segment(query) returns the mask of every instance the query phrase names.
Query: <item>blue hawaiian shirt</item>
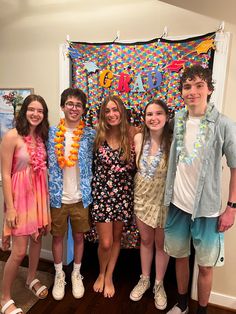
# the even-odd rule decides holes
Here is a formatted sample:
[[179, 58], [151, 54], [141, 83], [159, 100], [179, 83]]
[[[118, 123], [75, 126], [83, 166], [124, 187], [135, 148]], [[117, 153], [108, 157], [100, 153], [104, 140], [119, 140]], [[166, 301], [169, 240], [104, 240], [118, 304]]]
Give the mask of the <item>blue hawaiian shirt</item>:
[[[83, 135], [80, 141], [79, 153], [79, 157], [78, 161], [79, 163], [80, 181], [80, 188], [82, 195], [82, 201], [85, 208], [89, 206], [92, 202], [91, 189], [92, 170], [93, 148], [94, 139], [95, 135], [95, 131], [91, 128], [85, 127]], [[50, 205], [51, 207], [60, 208], [62, 203], [63, 181], [63, 171], [59, 166], [57, 161], [57, 157], [55, 153], [55, 144], [54, 140], [57, 131], [57, 127], [50, 127], [49, 132], [49, 136], [47, 144], [48, 161], [49, 181], [49, 187]]]

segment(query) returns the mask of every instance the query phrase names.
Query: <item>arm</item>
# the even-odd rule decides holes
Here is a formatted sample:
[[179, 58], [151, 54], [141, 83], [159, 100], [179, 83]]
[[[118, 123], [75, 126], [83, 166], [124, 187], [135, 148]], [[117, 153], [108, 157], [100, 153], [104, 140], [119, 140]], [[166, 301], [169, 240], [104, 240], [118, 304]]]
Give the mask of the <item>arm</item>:
[[[218, 229], [221, 232], [223, 232], [227, 230], [233, 226], [235, 220], [236, 208], [232, 208], [228, 206], [227, 206], [225, 210], [220, 216], [219, 218]], [[228, 200], [235, 203], [236, 201], [236, 168], [232, 168], [230, 169], [231, 173], [229, 187], [229, 198]]]
[[16, 130], [11, 130], [4, 136], [1, 145], [1, 164], [2, 174], [3, 192], [4, 200], [6, 208], [5, 218], [8, 226], [13, 228], [16, 227], [17, 223], [17, 215], [16, 210], [14, 207], [13, 197], [12, 184], [11, 176], [12, 166], [13, 157], [17, 142], [17, 135]]
[[141, 150], [142, 140], [143, 137], [142, 133], [137, 133], [134, 137], [135, 155], [136, 153], [136, 163], [138, 162], [139, 156]]

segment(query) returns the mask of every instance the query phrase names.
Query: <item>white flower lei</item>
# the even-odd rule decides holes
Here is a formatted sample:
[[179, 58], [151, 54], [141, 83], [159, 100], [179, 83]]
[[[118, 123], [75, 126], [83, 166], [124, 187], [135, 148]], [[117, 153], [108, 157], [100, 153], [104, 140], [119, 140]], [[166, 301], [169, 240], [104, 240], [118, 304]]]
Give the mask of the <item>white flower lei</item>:
[[187, 109], [182, 109], [186, 112], [180, 117], [179, 116], [176, 122], [176, 129], [177, 149], [177, 153], [179, 156], [179, 161], [183, 162], [189, 165], [192, 164], [193, 160], [198, 156], [201, 149], [206, 140], [206, 136], [208, 131], [208, 118], [211, 107], [208, 107], [208, 108], [205, 115], [201, 118], [199, 127], [199, 131], [193, 146], [194, 146], [193, 150], [189, 155], [186, 149], [184, 143], [184, 137], [186, 129], [186, 122], [188, 114]]
[[141, 166], [142, 166], [140, 171], [143, 176], [149, 179], [153, 178], [155, 174], [157, 168], [159, 164], [163, 154], [163, 150], [162, 150], [161, 146], [160, 146], [151, 162], [149, 164], [147, 161], [149, 154], [151, 143], [150, 139], [148, 139], [145, 144], [143, 148], [142, 156], [140, 160]]

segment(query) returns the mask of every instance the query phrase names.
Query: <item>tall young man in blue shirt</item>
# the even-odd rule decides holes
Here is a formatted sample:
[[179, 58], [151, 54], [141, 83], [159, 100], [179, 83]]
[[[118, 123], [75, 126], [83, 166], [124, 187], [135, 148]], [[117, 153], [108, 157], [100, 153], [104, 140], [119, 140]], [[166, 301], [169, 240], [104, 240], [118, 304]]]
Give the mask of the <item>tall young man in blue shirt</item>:
[[[178, 302], [167, 314], [185, 314], [189, 312], [187, 295], [189, 280], [189, 268], [190, 240], [192, 239], [199, 271], [198, 278], [198, 305], [197, 314], [207, 314], [207, 305], [209, 300], [212, 284], [213, 266], [223, 265], [224, 259], [224, 231], [228, 230], [234, 223], [236, 210], [236, 124], [226, 117], [218, 112], [214, 105], [208, 102], [214, 89], [210, 70], [197, 65], [185, 69], [180, 81], [180, 89], [186, 108], [176, 114], [173, 140], [171, 148], [166, 186], [165, 205], [169, 205], [169, 211], [165, 229], [165, 250], [171, 256], [176, 258], [176, 272], [178, 291]], [[229, 195], [227, 206], [221, 212], [221, 192], [222, 154], [226, 157], [227, 164], [230, 169]]]

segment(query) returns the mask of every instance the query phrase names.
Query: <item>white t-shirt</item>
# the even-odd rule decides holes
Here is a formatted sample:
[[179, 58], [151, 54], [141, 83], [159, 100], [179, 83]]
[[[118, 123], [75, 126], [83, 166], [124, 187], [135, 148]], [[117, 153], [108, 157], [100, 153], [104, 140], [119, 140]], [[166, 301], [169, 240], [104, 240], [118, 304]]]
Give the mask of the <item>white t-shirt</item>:
[[[189, 164], [179, 161], [177, 167], [176, 175], [174, 185], [174, 190], [172, 202], [174, 205], [186, 212], [192, 214], [193, 210], [198, 178], [201, 168], [201, 152], [200, 151], [196, 157], [193, 160], [191, 164]], [[184, 139], [184, 143], [186, 151], [190, 155], [194, 148], [194, 143], [196, 142], [196, 138], [199, 132], [199, 127], [201, 118], [197, 117], [188, 117], [186, 124], [186, 130]], [[201, 150], [202, 148], [198, 148]]]
[[[79, 202], [82, 198], [82, 194], [80, 188], [80, 179], [78, 163], [77, 161], [74, 167], [65, 167], [63, 170], [63, 188], [62, 199], [62, 203], [67, 204], [71, 204]], [[67, 159], [70, 154], [71, 146], [73, 142], [72, 136], [73, 138], [74, 134], [73, 133], [74, 129], [69, 129], [69, 127], [65, 133], [65, 158]]]

